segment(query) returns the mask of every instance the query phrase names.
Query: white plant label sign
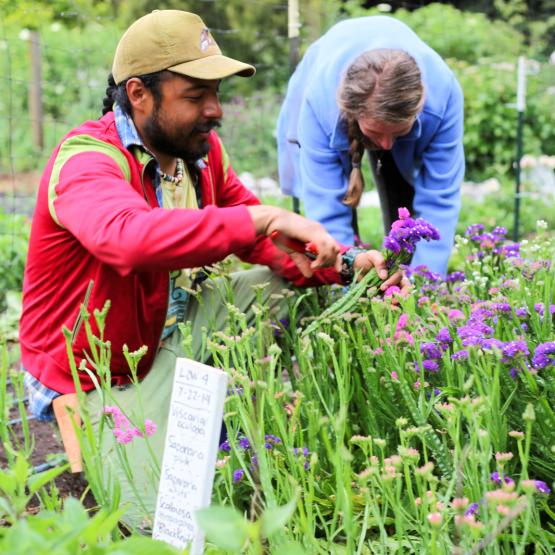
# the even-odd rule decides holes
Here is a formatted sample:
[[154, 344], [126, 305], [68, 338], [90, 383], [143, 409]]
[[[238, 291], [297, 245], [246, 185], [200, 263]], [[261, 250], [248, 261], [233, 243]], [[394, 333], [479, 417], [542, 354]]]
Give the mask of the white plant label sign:
[[177, 358], [169, 415], [153, 531], [153, 538], [161, 540], [181, 549], [191, 544], [191, 555], [202, 554], [204, 547], [204, 537], [194, 518], [194, 512], [210, 505], [227, 385], [228, 377], [225, 372], [189, 359]]

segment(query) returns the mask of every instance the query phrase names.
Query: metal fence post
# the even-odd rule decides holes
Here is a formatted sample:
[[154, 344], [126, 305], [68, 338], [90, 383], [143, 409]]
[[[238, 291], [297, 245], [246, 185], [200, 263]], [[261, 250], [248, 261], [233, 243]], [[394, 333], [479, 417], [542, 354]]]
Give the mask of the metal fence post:
[[33, 145], [42, 150], [44, 146], [43, 121], [42, 88], [41, 56], [40, 41], [40, 36], [38, 31], [31, 31], [29, 39], [31, 63], [31, 75], [29, 91], [29, 108], [32, 131]]

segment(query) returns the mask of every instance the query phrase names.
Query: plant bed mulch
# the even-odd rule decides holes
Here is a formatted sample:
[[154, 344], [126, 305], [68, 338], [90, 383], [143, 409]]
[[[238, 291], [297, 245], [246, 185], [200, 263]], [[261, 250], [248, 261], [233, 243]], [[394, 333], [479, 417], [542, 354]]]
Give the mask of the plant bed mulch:
[[[61, 456], [64, 451], [55, 422], [45, 422], [32, 419], [28, 421], [30, 437], [33, 447], [29, 463], [37, 470], [46, 470], [42, 466], [54, 457]], [[54, 480], [60, 498], [74, 497], [82, 500], [84, 506], [89, 509], [96, 507], [97, 505], [81, 474], [73, 474], [66, 470]], [[23, 435], [21, 423], [16, 423], [11, 426], [16, 438], [13, 443], [23, 445]], [[0, 467], [4, 469], [9, 465], [3, 445], [0, 445]], [[35, 497], [28, 506], [28, 511], [32, 513], [39, 510], [39, 501]], [[18, 419], [20, 415], [16, 404], [10, 409], [9, 419]], [[13, 391], [10, 385], [8, 391]]]

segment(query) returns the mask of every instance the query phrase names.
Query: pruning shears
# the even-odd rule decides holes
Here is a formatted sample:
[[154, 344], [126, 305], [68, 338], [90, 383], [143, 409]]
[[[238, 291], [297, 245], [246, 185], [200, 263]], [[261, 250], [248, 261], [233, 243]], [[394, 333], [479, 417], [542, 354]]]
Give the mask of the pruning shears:
[[290, 237], [281, 232], [276, 230], [270, 234], [270, 238], [277, 247], [287, 252], [295, 252], [303, 254], [312, 260], [316, 259], [318, 254], [316, 246], [311, 242], [306, 243]]

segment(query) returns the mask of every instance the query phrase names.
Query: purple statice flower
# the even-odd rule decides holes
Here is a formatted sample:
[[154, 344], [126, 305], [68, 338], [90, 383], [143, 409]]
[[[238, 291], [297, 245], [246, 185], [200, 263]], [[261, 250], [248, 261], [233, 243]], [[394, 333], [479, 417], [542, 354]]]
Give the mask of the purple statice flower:
[[515, 258], [520, 256], [520, 243], [513, 243], [508, 245], [503, 245], [497, 254], [499, 254], [506, 258]]
[[432, 271], [425, 265], [417, 265], [413, 270], [413, 275], [419, 276], [423, 278], [430, 283], [439, 283], [442, 279], [441, 275]]
[[547, 366], [551, 365], [555, 365], [555, 357], [552, 355], [555, 355], [555, 342], [547, 342], [540, 344], [536, 347], [532, 361], [533, 367], [537, 369], [543, 369]]
[[241, 436], [239, 440], [239, 446], [244, 450], [248, 449], [250, 448], [250, 444], [249, 439], [245, 436]]
[[512, 485], [514, 484], [514, 480], [512, 478], [505, 474], [501, 474], [498, 472], [493, 472], [490, 476], [490, 480], [497, 484], [498, 485], [502, 485], [503, 483], [507, 485]]
[[525, 341], [521, 340], [515, 340], [507, 342], [502, 346], [503, 362], [510, 362], [517, 358], [523, 358], [529, 356], [529, 352], [528, 347]]
[[269, 450], [271, 450], [275, 444], [277, 444], [281, 443], [281, 439], [278, 437], [272, 434], [266, 434], [265, 437], [265, 448]]
[[417, 241], [423, 240], [439, 240], [439, 233], [436, 228], [421, 218], [414, 219], [410, 217], [408, 210], [405, 208], [399, 208], [399, 219], [393, 222], [389, 233], [384, 240], [384, 248], [395, 255], [403, 254], [408, 255], [414, 253]]
[[445, 282], [449, 283], [453, 283], [465, 280], [465, 276], [464, 272], [460, 271], [456, 271], [451, 273], [446, 276], [445, 281]]
[[464, 337], [477, 335], [484, 336], [493, 335], [493, 328], [490, 326], [479, 320], [473, 320], [464, 326], [457, 328], [457, 330], [459, 337], [464, 338]]
[[509, 313], [512, 311], [511, 306], [508, 302], [498, 302], [492, 304], [492, 309], [494, 312]]
[[303, 447], [301, 448], [293, 448], [293, 452], [295, 457], [298, 457], [302, 455], [304, 457], [304, 461], [303, 466], [306, 471], [310, 468], [310, 461], [309, 463], [310, 456], [310, 452], [308, 448], [307, 447]]
[[482, 338], [478, 335], [472, 335], [474, 336], [469, 336], [465, 338], [461, 341], [461, 345], [464, 347], [470, 347], [474, 346], [481, 347], [482, 345]]
[[548, 494], [552, 491], [551, 490], [547, 484], [543, 481], [539, 480], [534, 480], [536, 489], [538, 492]]
[[425, 342], [420, 345], [420, 351], [426, 358], [431, 359], [441, 359], [442, 353], [440, 346], [434, 343], [429, 342]]
[[230, 441], [226, 439], [223, 443], [220, 444], [219, 449], [225, 452], [229, 452], [231, 451], [231, 447], [229, 442]]
[[502, 348], [504, 344], [502, 341], [495, 338], [485, 338], [480, 341], [480, 346], [482, 349], [491, 350], [495, 348], [499, 349], [503, 349]]
[[520, 318], [524, 318], [528, 316], [529, 315], [528, 308], [526, 307], [520, 307], [515, 310], [515, 315]]
[[494, 312], [488, 308], [485, 308], [482, 303], [479, 306], [477, 302], [477, 307], [472, 310], [469, 321], [474, 322], [481, 322], [485, 320], [494, 316]]
[[506, 228], [500, 226], [496, 226], [492, 231], [492, 235], [496, 237], [498, 239], [503, 240], [505, 239], [508, 232]]
[[449, 344], [453, 342], [453, 340], [447, 327], [442, 327], [438, 332], [435, 338], [441, 345], [442, 348], [446, 348], [448, 343]]
[[478, 503], [473, 503], [469, 505], [464, 514], [466, 516], [476, 515], [479, 511], [479, 507]]
[[466, 360], [469, 358], [469, 354], [468, 350], [461, 350], [456, 352], [451, 355], [451, 359], [455, 361], [460, 360]]
[[236, 484], [240, 482], [244, 476], [244, 470], [242, 469], [236, 469], [233, 473], [233, 483]]
[[484, 230], [485, 229], [483, 224], [471, 224], [465, 231], [465, 235], [470, 238], [470, 240], [478, 242], [481, 241], [481, 234]]
[[401, 246], [398, 241], [394, 238], [389, 236], [385, 236], [383, 244], [383, 248], [390, 251], [394, 254], [398, 255], [401, 251]]
[[541, 316], [543, 316], [545, 311], [543, 303], [535, 303], [534, 306], [534, 310]]
[[425, 371], [432, 372], [438, 372], [439, 370], [439, 366], [437, 361], [436, 360], [424, 359], [422, 363], [422, 366]]

